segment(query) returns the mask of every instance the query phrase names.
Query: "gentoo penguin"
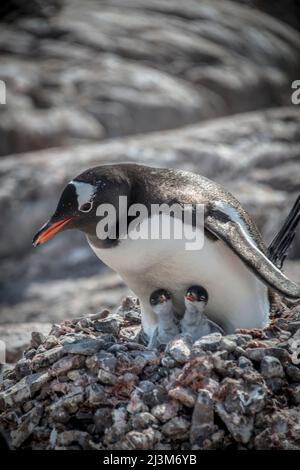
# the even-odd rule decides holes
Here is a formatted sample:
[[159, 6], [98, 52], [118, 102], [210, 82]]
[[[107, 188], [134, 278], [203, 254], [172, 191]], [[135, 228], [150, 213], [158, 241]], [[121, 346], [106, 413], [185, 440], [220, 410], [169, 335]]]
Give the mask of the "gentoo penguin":
[[179, 333], [178, 325], [176, 325], [175, 319], [173, 311], [173, 307], [171, 295], [166, 289], [158, 289], [152, 293], [150, 297], [150, 304], [157, 318], [157, 326], [154, 331], [150, 340], [149, 344], [149, 348], [155, 348], [162, 344], [166, 344], [175, 336]]
[[[63, 191], [53, 216], [37, 233], [33, 240], [34, 246], [44, 243], [61, 231], [76, 228], [84, 232], [91, 247], [99, 258], [119, 274], [140, 300], [142, 309], [142, 320], [144, 331], [150, 337], [157, 323], [156, 317], [149, 303], [150, 294], [159, 287], [171, 291], [175, 313], [181, 318], [184, 312], [184, 296], [188, 287], [192, 285], [203, 285], [209, 293], [210, 300], [206, 310], [208, 317], [223, 327], [226, 333], [231, 333], [237, 328], [260, 328], [267, 324], [271, 300], [274, 296], [274, 291], [292, 299], [300, 298], [300, 287], [285, 276], [267, 257], [267, 251], [257, 227], [238, 201], [220, 185], [198, 174], [174, 169], [157, 168], [127, 163], [94, 167], [83, 172], [67, 184]], [[186, 250], [186, 239], [177, 239], [124, 237], [124, 230], [129, 232], [137, 204], [145, 206], [150, 214], [152, 205], [163, 203], [167, 205], [176, 204], [201, 205], [204, 209], [204, 226], [195, 229], [204, 231], [204, 241], [202, 249], [196, 250]], [[103, 222], [105, 203], [116, 208], [116, 217], [105, 224], [106, 238], [102, 237], [103, 228], [99, 222]], [[144, 216], [139, 224], [141, 231], [149, 221], [149, 216]]]
[[194, 341], [202, 337], [211, 333], [217, 332], [224, 334], [223, 330], [215, 323], [208, 319], [205, 313], [205, 309], [208, 302], [208, 294], [205, 288], [201, 286], [192, 286], [187, 289], [185, 297], [185, 311], [184, 316], [180, 322], [181, 329], [182, 333], [186, 333], [190, 335]]

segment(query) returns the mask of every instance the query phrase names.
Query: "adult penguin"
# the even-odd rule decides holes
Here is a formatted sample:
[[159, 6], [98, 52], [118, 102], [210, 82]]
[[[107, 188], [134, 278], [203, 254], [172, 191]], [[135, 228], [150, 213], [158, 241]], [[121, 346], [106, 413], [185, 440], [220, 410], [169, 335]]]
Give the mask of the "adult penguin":
[[[35, 246], [44, 243], [61, 231], [76, 228], [84, 232], [91, 247], [100, 259], [118, 273], [139, 298], [142, 306], [142, 322], [145, 331], [150, 337], [156, 325], [156, 318], [149, 303], [150, 294], [160, 287], [171, 292], [175, 311], [180, 318], [184, 312], [184, 296], [188, 287], [192, 285], [201, 285], [208, 291], [210, 299], [206, 314], [227, 332], [231, 333], [237, 328], [260, 328], [267, 324], [274, 291], [293, 300], [300, 298], [300, 287], [286, 277], [276, 265], [267, 257], [268, 251], [254, 222], [235, 197], [218, 184], [200, 175], [175, 169], [157, 168], [127, 163], [128, 164], [104, 165], [88, 169], [69, 182], [63, 191], [54, 214], [35, 236], [33, 242]], [[204, 232], [204, 243], [200, 250], [186, 250], [186, 239], [149, 239], [133, 237], [130, 232], [135, 219], [133, 207], [147, 207], [148, 215], [139, 219], [138, 227], [141, 233], [147, 229], [152, 205], [190, 205], [194, 208], [199, 205], [204, 209], [204, 225], [195, 229]], [[274, 242], [272, 257], [276, 260], [276, 247], [281, 247], [280, 260], [284, 257], [290, 243], [281, 243], [283, 239], [290, 240], [299, 218], [299, 198], [294, 213], [289, 215], [293, 220]], [[114, 207], [116, 215], [107, 222], [105, 230], [103, 224], [106, 207]], [[195, 218], [185, 229], [191, 229]], [[150, 221], [156, 221], [157, 213]]]

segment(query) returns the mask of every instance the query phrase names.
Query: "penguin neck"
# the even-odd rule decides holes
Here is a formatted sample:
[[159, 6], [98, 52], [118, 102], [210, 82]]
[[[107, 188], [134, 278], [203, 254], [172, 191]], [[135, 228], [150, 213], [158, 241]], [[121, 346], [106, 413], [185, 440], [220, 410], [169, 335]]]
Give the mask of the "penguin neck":
[[187, 323], [197, 324], [201, 324], [204, 320], [205, 319], [204, 314], [205, 305], [201, 305], [189, 304], [186, 309], [185, 315], [184, 318]]
[[165, 330], [173, 326], [174, 324], [174, 318], [172, 310], [171, 309], [159, 315], [157, 315], [159, 327]]

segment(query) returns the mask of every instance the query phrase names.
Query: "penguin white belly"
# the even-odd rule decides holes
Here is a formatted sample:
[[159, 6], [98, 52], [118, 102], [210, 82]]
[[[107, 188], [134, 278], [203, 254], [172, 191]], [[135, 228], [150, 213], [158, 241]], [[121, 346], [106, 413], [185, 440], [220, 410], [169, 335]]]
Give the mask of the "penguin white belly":
[[232, 333], [237, 328], [258, 328], [263, 327], [268, 323], [269, 305], [267, 288], [222, 241], [214, 241], [206, 237], [202, 248], [195, 251], [186, 249], [186, 239], [179, 240], [175, 239], [168, 240], [142, 239], [133, 240], [129, 238], [121, 241], [114, 248], [100, 249], [90, 245], [98, 257], [105, 263], [120, 274], [131, 290], [139, 297], [142, 307], [142, 319], [145, 332], [151, 335], [157, 323], [156, 318], [150, 306], [149, 301], [150, 293], [159, 288], [165, 288], [172, 293], [175, 311], [181, 317], [184, 312], [184, 295], [188, 287], [192, 285], [202, 285], [208, 291], [209, 299], [205, 313], [228, 333]]

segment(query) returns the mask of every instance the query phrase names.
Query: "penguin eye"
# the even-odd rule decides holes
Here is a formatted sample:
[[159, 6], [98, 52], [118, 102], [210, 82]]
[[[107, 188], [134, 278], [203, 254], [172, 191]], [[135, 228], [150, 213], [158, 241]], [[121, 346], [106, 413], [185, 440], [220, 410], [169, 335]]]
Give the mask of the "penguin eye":
[[85, 212], [85, 213], [90, 211], [91, 210], [93, 206], [92, 202], [88, 202], [86, 203], [85, 203], [79, 207], [79, 209], [81, 212]]

